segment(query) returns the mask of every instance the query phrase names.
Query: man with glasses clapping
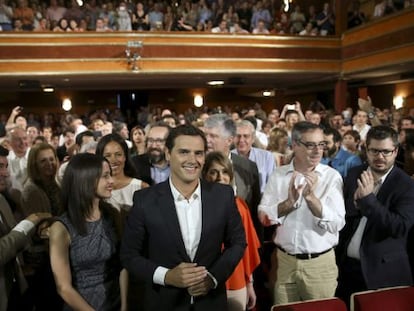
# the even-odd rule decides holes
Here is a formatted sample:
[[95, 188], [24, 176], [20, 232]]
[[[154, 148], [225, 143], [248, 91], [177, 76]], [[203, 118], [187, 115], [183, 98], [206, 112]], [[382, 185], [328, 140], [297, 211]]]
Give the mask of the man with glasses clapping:
[[366, 140], [367, 152], [367, 165], [358, 166], [350, 170], [346, 179], [344, 191], [346, 210], [346, 225], [341, 233], [337, 252], [340, 271], [339, 277], [338, 296], [348, 301], [351, 294], [355, 292], [394, 286], [412, 285], [413, 281], [407, 251], [407, 235], [414, 222], [414, 181], [404, 172], [394, 165], [398, 150], [398, 133], [390, 127], [381, 125], [372, 128], [368, 131]]
[[304, 121], [295, 124], [292, 131], [292, 146], [294, 157], [290, 164], [278, 167], [270, 177], [265, 189], [259, 208], [259, 218], [264, 226], [277, 224], [277, 231], [274, 239], [278, 264], [276, 281], [274, 289], [274, 304], [281, 304], [299, 301], [333, 297], [336, 289], [338, 272], [333, 248], [338, 244], [339, 231], [345, 224], [345, 214], [342, 177], [335, 169], [320, 163], [324, 150], [327, 146], [322, 130], [318, 125]]

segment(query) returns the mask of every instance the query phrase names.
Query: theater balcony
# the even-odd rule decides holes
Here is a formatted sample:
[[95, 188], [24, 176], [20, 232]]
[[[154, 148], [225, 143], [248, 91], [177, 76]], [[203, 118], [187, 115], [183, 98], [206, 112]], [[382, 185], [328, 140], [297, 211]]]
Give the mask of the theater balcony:
[[228, 88], [239, 94], [259, 92], [263, 90], [280, 91], [282, 98], [332, 90], [336, 108], [347, 105], [347, 93], [351, 87], [356, 89], [379, 85], [396, 85], [413, 81], [414, 75], [414, 9], [409, 9], [331, 37], [306, 37], [282, 35], [217, 35], [202, 33], [125, 32], [101, 33], [0, 33], [0, 94], [13, 92], [41, 90], [44, 86], [51, 86], [58, 90], [148, 90], [210, 88], [206, 83], [212, 80], [224, 80], [223, 88]]

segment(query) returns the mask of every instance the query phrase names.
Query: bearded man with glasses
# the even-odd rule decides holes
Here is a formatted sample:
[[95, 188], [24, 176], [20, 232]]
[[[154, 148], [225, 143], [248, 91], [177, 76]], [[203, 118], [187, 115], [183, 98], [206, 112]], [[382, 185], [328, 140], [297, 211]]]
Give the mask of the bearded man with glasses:
[[146, 152], [143, 154], [134, 156], [131, 160], [135, 167], [137, 174], [135, 177], [144, 181], [150, 185], [154, 185], [167, 180], [170, 174], [170, 167], [165, 155], [166, 148], [165, 143], [170, 131], [170, 127], [164, 122], [160, 122], [153, 125], [148, 132], [146, 136]]
[[346, 225], [340, 235], [340, 241], [337, 251], [340, 273], [339, 278], [338, 295], [348, 302], [351, 294], [358, 291], [372, 290], [386, 287], [412, 285], [413, 281], [407, 251], [407, 236], [414, 222], [414, 181], [403, 171], [394, 165], [398, 150], [398, 133], [390, 127], [381, 125], [372, 128], [368, 131], [366, 140], [367, 154], [367, 164], [353, 168], [349, 172], [345, 181], [344, 191], [346, 210]]
[[259, 218], [264, 226], [277, 225], [277, 231], [274, 239], [278, 264], [276, 281], [274, 289], [274, 304], [282, 304], [292, 302], [333, 297], [336, 289], [338, 272], [333, 248], [337, 245], [339, 234], [345, 223], [345, 214], [342, 177], [335, 169], [320, 163], [325, 148], [327, 144], [324, 138], [323, 131], [318, 125], [303, 121], [295, 124], [292, 131], [292, 145], [294, 157], [290, 164], [276, 168], [270, 177], [265, 189], [259, 208]]

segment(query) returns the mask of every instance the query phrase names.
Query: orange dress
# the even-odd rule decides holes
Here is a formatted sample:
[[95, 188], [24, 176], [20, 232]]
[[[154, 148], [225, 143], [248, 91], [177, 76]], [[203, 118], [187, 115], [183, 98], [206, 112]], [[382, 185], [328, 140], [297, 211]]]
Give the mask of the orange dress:
[[249, 281], [250, 276], [258, 265], [260, 264], [260, 258], [259, 254], [260, 242], [257, 236], [251, 217], [249, 209], [245, 201], [240, 198], [236, 197], [236, 204], [242, 219], [243, 226], [245, 230], [247, 247], [246, 247], [244, 255], [232, 274], [226, 282], [226, 290], [237, 290], [245, 287]]

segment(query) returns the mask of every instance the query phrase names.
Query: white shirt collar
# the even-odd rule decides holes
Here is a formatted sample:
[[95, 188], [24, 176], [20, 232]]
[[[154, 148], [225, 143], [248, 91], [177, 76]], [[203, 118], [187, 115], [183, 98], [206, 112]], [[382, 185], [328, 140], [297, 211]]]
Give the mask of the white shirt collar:
[[[172, 194], [175, 202], [178, 201], [184, 200], [186, 199], [173, 184], [170, 176], [169, 178], [169, 182]], [[200, 179], [196, 188], [190, 197], [193, 199], [195, 199], [199, 197], [201, 197], [201, 186]]]

